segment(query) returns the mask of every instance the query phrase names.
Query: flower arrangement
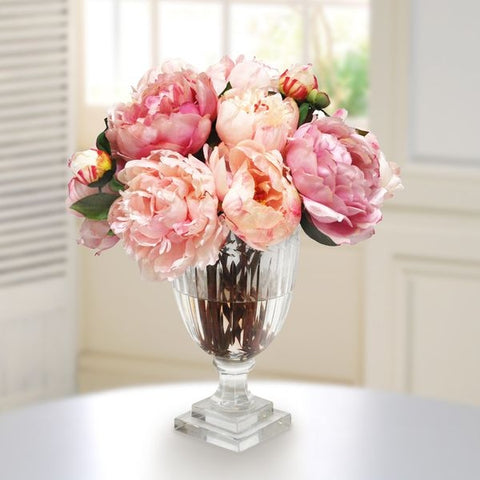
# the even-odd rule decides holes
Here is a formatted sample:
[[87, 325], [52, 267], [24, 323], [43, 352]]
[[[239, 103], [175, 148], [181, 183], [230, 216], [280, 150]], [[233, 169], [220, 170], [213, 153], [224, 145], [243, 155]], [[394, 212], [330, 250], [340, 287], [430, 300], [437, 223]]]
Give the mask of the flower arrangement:
[[345, 109], [329, 115], [325, 110], [330, 103], [327, 93], [321, 91], [311, 65], [295, 65], [281, 73], [255, 59], [225, 57], [202, 73], [181, 62], [170, 61], [146, 73], [132, 92], [130, 102], [116, 105], [108, 114], [105, 130], [98, 136], [95, 148], [75, 153], [68, 162], [73, 174], [68, 186], [68, 205], [74, 214], [84, 218], [80, 231], [79, 243], [100, 252], [113, 246], [121, 239], [126, 252], [136, 259], [144, 276], [154, 280], [175, 279], [191, 266], [203, 267], [214, 264], [230, 230], [253, 249], [263, 250], [289, 237], [300, 224], [308, 236], [325, 245], [354, 244], [370, 237], [382, 217], [381, 204], [402, 188], [397, 165], [387, 162], [374, 135], [347, 125]]

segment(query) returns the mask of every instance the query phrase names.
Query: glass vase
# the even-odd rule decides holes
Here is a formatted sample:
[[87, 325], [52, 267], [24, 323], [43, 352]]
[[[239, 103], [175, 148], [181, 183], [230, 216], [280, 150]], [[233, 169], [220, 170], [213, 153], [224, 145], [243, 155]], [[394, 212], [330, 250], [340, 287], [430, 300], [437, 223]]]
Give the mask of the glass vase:
[[213, 362], [219, 373], [219, 383], [217, 391], [210, 397], [192, 404], [192, 410], [176, 418], [174, 423], [176, 429], [210, 443], [235, 451], [243, 451], [289, 428], [291, 421], [290, 414], [273, 408], [272, 402], [250, 394], [247, 384], [247, 376], [254, 366], [256, 356], [268, 346], [280, 331], [289, 308], [296, 270], [299, 247], [298, 231], [284, 241], [264, 251], [255, 250], [231, 233], [221, 251], [217, 263], [205, 268], [191, 268], [173, 282], [173, 289], [183, 321], [192, 339], [206, 352], [214, 357]]

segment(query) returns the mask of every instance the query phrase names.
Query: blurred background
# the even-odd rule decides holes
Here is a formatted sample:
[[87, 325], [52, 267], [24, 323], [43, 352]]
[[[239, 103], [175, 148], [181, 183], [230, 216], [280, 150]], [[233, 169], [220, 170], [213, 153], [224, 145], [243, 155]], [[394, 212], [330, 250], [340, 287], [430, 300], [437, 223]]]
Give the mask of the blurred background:
[[480, 61], [475, 53], [480, 44], [480, 4], [474, 0], [186, 0], [0, 0], [0, 409], [83, 392], [136, 384], [217, 378], [209, 357], [189, 338], [176, 309], [170, 284], [142, 281], [136, 267], [119, 246], [98, 256], [76, 245], [77, 224], [65, 211], [66, 161], [72, 152], [93, 146], [109, 107], [126, 96], [147, 68], [178, 56], [201, 70], [225, 54], [254, 56], [280, 69], [295, 63], [313, 63], [321, 85], [336, 103], [328, 108], [347, 107], [351, 125], [374, 130], [388, 159], [401, 165], [406, 189], [387, 205], [374, 238], [355, 247], [323, 247], [303, 237], [298, 279], [290, 312], [279, 338], [259, 357], [252, 378], [282, 378], [379, 388], [480, 405], [480, 141]]

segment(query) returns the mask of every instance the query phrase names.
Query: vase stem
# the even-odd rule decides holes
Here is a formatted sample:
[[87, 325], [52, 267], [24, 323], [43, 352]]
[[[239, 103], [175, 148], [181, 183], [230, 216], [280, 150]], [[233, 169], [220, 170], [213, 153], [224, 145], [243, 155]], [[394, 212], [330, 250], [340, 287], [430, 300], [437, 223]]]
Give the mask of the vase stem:
[[253, 368], [255, 364], [255, 360], [251, 359], [240, 361], [227, 360], [216, 357], [213, 362], [217, 369], [219, 374], [219, 385], [217, 390], [211, 399], [218, 403], [219, 407], [226, 410], [232, 409], [239, 410], [247, 409], [251, 406], [252, 396], [248, 389], [247, 380], [248, 374]]

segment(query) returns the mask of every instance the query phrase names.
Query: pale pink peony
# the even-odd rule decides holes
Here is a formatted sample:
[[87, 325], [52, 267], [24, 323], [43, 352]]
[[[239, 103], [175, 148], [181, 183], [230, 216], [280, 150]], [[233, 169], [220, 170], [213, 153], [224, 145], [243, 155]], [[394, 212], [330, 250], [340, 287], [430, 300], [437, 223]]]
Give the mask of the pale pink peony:
[[91, 249], [97, 249], [96, 255], [100, 254], [101, 252], [114, 246], [119, 240], [119, 239], [116, 235], [112, 234], [109, 223], [106, 221], [100, 221], [85, 219], [80, 228], [80, 237], [77, 243]]
[[119, 173], [119, 180], [128, 186], [121, 194], [121, 198], [115, 202], [110, 209], [109, 220], [112, 229], [123, 241], [126, 251], [138, 261], [142, 273], [146, 278], [159, 280], [172, 279], [180, 275], [190, 266], [204, 267], [215, 262], [226, 237], [227, 231], [218, 218], [218, 200], [215, 194], [215, 186], [213, 174], [206, 165], [192, 156], [186, 158], [173, 151], [162, 150], [153, 152], [148, 158], [127, 162], [125, 169]]
[[228, 83], [234, 88], [239, 89], [255, 88], [268, 89], [276, 89], [278, 81], [278, 72], [271, 67], [255, 59], [248, 60], [243, 56], [239, 56], [235, 62], [229, 56], [224, 56], [219, 62], [209, 67], [206, 72], [211, 79], [217, 94], [220, 95], [225, 89]]
[[318, 82], [316, 76], [314, 75], [313, 68], [311, 64], [305, 65], [296, 65], [284, 71], [279, 79], [279, 88], [280, 92], [289, 97], [291, 97], [298, 101], [304, 101], [311, 91], [318, 88]]
[[[86, 247], [97, 250], [96, 254], [112, 247], [118, 242], [119, 238], [110, 231], [110, 226], [106, 220], [91, 220], [85, 218], [81, 225], [80, 230], [80, 235], [77, 243]], [[72, 204], [86, 197], [97, 194], [99, 192], [98, 188], [90, 188], [75, 177], [68, 182], [68, 192], [66, 201], [66, 205], [70, 213], [80, 218], [84, 218], [82, 214], [70, 208]], [[102, 189], [106, 193], [113, 193], [107, 186]]]
[[371, 139], [362, 136], [345, 124], [340, 116], [320, 118], [300, 127], [288, 145], [286, 151], [286, 163], [290, 168], [294, 183], [302, 197], [304, 206], [316, 228], [329, 237], [337, 244], [354, 244], [371, 236], [374, 232], [374, 226], [383, 218], [380, 209], [388, 190], [383, 186], [380, 174], [380, 150], [372, 145]]
[[229, 76], [231, 71], [235, 65], [235, 63], [229, 56], [224, 56], [220, 61], [212, 65], [207, 68], [206, 73], [211, 80], [217, 95], [220, 95], [225, 89], [227, 85]]
[[73, 176], [68, 183], [67, 189], [67, 193], [66, 206], [72, 214], [79, 217], [83, 217], [83, 215], [76, 211], [70, 208], [72, 204], [85, 197], [98, 193], [98, 188], [93, 188], [89, 187], [82, 182], [77, 178]]
[[286, 171], [281, 154], [277, 151], [268, 151], [259, 143], [247, 140], [240, 143], [228, 151], [223, 145], [214, 149], [208, 161], [214, 173], [218, 191], [223, 195], [222, 208], [227, 226], [240, 238], [253, 248], [262, 250], [285, 239], [292, 234], [299, 224], [301, 215], [301, 200]]
[[368, 133], [365, 138], [368, 143], [375, 151], [379, 161], [380, 169], [380, 181], [381, 185], [385, 190], [384, 200], [392, 198], [395, 192], [403, 190], [404, 188], [401, 181], [400, 174], [400, 167], [394, 162], [388, 162], [380, 148], [378, 141], [375, 135], [371, 133]]
[[283, 99], [279, 93], [272, 94], [265, 90], [253, 89], [241, 90], [233, 89], [226, 92], [219, 101], [218, 114], [216, 127], [219, 137], [227, 146], [232, 147], [244, 140], [253, 140], [263, 145], [266, 150], [277, 150], [282, 151], [286, 143], [288, 137], [294, 133], [298, 125], [299, 111], [296, 102], [291, 98]]
[[169, 149], [184, 155], [197, 152], [205, 142], [210, 134], [212, 121], [216, 118], [217, 95], [209, 78], [205, 73], [197, 73], [189, 69], [174, 70], [174, 64], [168, 63], [161, 69], [153, 69], [147, 72], [140, 81], [130, 103], [117, 105], [109, 114], [107, 136], [110, 142], [113, 155], [125, 160], [138, 159], [148, 156], [154, 149]]

